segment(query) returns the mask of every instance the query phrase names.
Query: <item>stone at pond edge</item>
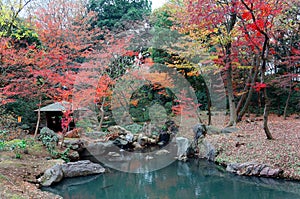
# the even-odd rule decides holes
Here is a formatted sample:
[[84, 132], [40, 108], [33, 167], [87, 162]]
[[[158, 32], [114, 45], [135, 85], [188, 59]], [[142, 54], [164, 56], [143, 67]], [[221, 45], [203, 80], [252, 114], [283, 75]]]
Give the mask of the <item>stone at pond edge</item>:
[[117, 126], [112, 126], [108, 127], [108, 130], [112, 133], [116, 133], [120, 135], [124, 135], [131, 134], [131, 132], [120, 126], [116, 125]]
[[154, 154], [160, 156], [161, 155], [165, 155], [171, 153], [169, 151], [165, 149], [162, 149], [158, 151]]
[[198, 142], [199, 152], [199, 157], [205, 158], [209, 160], [209, 161], [213, 161], [213, 162], [215, 161], [216, 153], [215, 147], [208, 141], [206, 139], [202, 140], [199, 144]]
[[47, 169], [44, 173], [44, 175], [40, 178], [38, 180], [42, 186], [49, 186], [53, 184], [54, 183], [61, 181], [63, 178], [63, 173], [60, 164], [56, 164], [51, 168]]
[[194, 125], [192, 129], [193, 129], [194, 136], [194, 140], [195, 142], [200, 138], [206, 135], [207, 131], [207, 130], [204, 124], [198, 124]]
[[187, 150], [189, 146], [189, 140], [187, 138], [181, 137], [176, 137], [177, 151], [177, 156], [180, 157], [186, 156]]
[[239, 175], [253, 176], [272, 177], [279, 177], [283, 174], [283, 170], [278, 168], [273, 168], [267, 165], [263, 164], [259, 164], [250, 162], [245, 162], [247, 163], [231, 163], [227, 165], [226, 170], [230, 172], [235, 173]]
[[104, 173], [105, 169], [100, 165], [87, 160], [84, 161], [72, 162], [61, 164], [57, 164], [54, 166], [48, 169], [44, 172], [44, 175], [40, 178], [38, 180], [42, 186], [50, 186], [54, 183], [56, 183], [60, 181], [65, 177], [73, 177], [84, 176], [88, 175]]
[[113, 141], [109, 141], [105, 142], [101, 142], [91, 143], [87, 144], [86, 149], [86, 150], [79, 154], [81, 159], [86, 159], [90, 156], [92, 155], [95, 156], [99, 156], [103, 155], [109, 151], [110, 151], [111, 148], [115, 148], [115, 144], [114, 146]]
[[64, 141], [64, 145], [65, 147], [69, 147], [73, 150], [79, 151], [83, 149], [84, 144], [82, 140], [78, 139], [65, 139]]
[[73, 177], [84, 176], [88, 175], [104, 173], [105, 171], [105, 170], [100, 164], [92, 163], [91, 161], [87, 160], [83, 161], [73, 162], [71, 162], [62, 165], [62, 170], [65, 178], [66, 177]]

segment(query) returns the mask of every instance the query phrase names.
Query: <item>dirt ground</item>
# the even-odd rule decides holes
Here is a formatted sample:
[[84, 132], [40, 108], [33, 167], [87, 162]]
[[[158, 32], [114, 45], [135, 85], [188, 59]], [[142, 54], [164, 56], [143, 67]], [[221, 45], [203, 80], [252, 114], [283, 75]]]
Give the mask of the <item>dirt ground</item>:
[[53, 165], [58, 161], [54, 160], [46, 160], [50, 159], [48, 153], [41, 143], [37, 143], [32, 146], [28, 148], [27, 154], [23, 153], [21, 155], [21, 159], [16, 159], [14, 153], [10, 151], [2, 151], [0, 154], [0, 198], [3, 199], [19, 198], [30, 199], [55, 199], [60, 197], [47, 192], [44, 192], [38, 189], [39, 185], [37, 181], [37, 177], [46, 169]]
[[252, 116], [237, 124], [238, 131], [230, 134], [209, 135], [207, 138], [216, 148], [218, 155], [215, 160], [221, 164], [233, 163], [254, 162], [267, 164], [274, 167], [284, 169], [284, 178], [298, 180], [300, 180], [300, 121], [299, 116], [295, 115], [289, 116], [286, 121], [281, 117], [274, 115], [269, 115], [269, 128], [275, 140], [267, 140], [263, 128], [263, 124], [262, 117], [256, 117], [252, 115]]

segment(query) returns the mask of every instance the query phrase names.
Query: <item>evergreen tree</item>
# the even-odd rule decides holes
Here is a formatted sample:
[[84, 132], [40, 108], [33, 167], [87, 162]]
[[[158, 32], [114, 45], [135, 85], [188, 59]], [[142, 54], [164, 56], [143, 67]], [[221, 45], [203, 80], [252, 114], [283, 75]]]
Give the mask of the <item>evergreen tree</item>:
[[145, 16], [149, 16], [151, 12], [151, 2], [148, 0], [113, 0], [109, 1], [105, 0], [90, 0], [88, 4], [88, 9], [97, 13], [98, 17], [97, 22], [94, 22], [93, 26], [97, 26], [101, 28], [107, 28], [111, 30], [122, 29], [126, 29], [126, 23], [130, 21], [142, 21]]

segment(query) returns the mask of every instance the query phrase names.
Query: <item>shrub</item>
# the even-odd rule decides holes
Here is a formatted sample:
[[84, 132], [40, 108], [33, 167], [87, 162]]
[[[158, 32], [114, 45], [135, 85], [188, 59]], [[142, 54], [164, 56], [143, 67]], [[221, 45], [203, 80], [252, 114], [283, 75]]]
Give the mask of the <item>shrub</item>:
[[132, 124], [125, 126], [125, 129], [129, 131], [134, 134], [136, 134], [142, 131], [143, 126], [140, 125], [136, 123], [135, 123], [133, 124]]
[[55, 158], [60, 158], [68, 162], [70, 161], [68, 157], [68, 154], [70, 150], [69, 146], [66, 150], [65, 150], [62, 152], [57, 151], [56, 147], [57, 147], [59, 139], [56, 133], [47, 127], [42, 128], [42, 129], [38, 138], [46, 147], [51, 156]]
[[16, 158], [20, 159], [21, 157], [21, 152], [24, 151], [24, 150], [27, 146], [27, 142], [25, 140], [15, 139], [7, 142], [3, 141], [0, 141], [0, 150], [9, 150], [14, 151], [15, 155]]
[[40, 134], [38, 137], [39, 140], [42, 141], [43, 144], [47, 147], [55, 144], [56, 146], [57, 144], [59, 140], [59, 139], [56, 133], [47, 127], [45, 127], [41, 129]]

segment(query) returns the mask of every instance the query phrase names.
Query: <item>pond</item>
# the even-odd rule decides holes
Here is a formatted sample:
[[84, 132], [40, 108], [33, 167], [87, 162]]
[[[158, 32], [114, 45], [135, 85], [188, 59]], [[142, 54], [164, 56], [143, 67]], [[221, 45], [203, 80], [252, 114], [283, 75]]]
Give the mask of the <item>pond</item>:
[[102, 175], [65, 179], [60, 183], [49, 188], [44, 188], [44, 190], [49, 191], [62, 196], [66, 199], [134, 199], [190, 199], [194, 198], [207, 199], [282, 199], [293, 199], [300, 198], [300, 183], [298, 182], [251, 177], [238, 176], [227, 172], [222, 168], [204, 160], [193, 160], [185, 163], [177, 161], [162, 169], [146, 173], [128, 173], [110, 169], [109, 172]]

